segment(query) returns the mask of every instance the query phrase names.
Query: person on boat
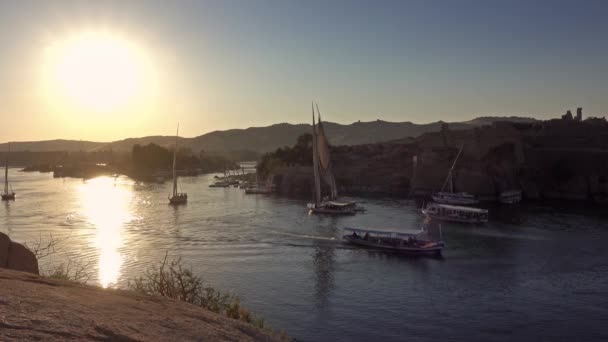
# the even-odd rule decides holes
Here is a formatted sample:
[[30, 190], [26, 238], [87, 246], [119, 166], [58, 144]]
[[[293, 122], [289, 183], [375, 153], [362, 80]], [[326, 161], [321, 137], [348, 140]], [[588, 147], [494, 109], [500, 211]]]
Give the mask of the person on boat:
[[369, 233], [366, 232], [363, 239], [366, 240], [370, 239], [369, 238]]
[[358, 234], [355, 232], [353, 232], [352, 237], [355, 238], [359, 238]]

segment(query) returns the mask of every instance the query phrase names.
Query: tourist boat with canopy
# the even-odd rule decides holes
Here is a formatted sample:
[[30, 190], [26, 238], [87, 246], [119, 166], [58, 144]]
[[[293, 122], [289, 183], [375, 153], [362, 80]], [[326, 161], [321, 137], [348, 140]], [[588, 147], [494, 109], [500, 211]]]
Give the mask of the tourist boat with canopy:
[[[464, 192], [454, 192], [453, 179], [453, 172], [455, 168], [456, 163], [462, 153], [464, 145], [463, 147], [462, 145], [448, 173], [448, 175], [440, 191], [432, 196], [433, 200], [438, 203], [460, 205], [471, 205], [476, 204], [479, 202], [474, 195]], [[447, 186], [449, 191], [444, 191]]]
[[429, 203], [422, 209], [422, 213], [433, 219], [448, 221], [468, 223], [483, 223], [488, 221], [489, 212], [485, 209], [468, 207], [466, 206], [460, 206], [436, 203]]
[[401, 252], [410, 254], [427, 255], [440, 255], [446, 244], [442, 241], [435, 241], [430, 239], [424, 227], [419, 232], [410, 233], [395, 231], [374, 230], [354, 228], [347, 227], [343, 229], [343, 240], [349, 243], [366, 247], [376, 248], [385, 250]]
[[[310, 214], [350, 215], [354, 214], [359, 210], [355, 202], [351, 201], [338, 201], [338, 195], [336, 183], [332, 170], [329, 143], [324, 131], [318, 106], [316, 106], [318, 117], [318, 123], [315, 122], [315, 108], [313, 104], [312, 111], [313, 117], [312, 132], [313, 137], [312, 141], [313, 161], [314, 185], [314, 202], [307, 205]], [[330, 193], [327, 197], [322, 197], [321, 188], [321, 176], [330, 188]]]
[[[15, 200], [16, 193], [12, 190], [12, 188], [9, 183], [8, 178], [8, 152], [6, 157], [5, 172], [5, 177], [4, 188], [1, 196], [2, 201]], [[10, 143], [9, 145], [9, 153], [10, 151]]]
[[172, 169], [173, 177], [173, 184], [172, 193], [169, 197], [169, 204], [173, 205], [186, 204], [188, 199], [187, 193], [182, 193], [178, 192], [178, 178], [176, 168], [177, 157], [178, 145], [178, 137], [179, 125], [178, 125], [176, 133], [175, 147], [173, 155], [173, 165]]

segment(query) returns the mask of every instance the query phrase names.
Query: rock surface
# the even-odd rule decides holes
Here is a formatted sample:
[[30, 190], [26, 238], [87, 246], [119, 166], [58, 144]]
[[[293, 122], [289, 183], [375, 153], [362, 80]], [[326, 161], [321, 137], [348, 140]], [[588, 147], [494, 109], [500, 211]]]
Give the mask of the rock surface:
[[34, 340], [51, 341], [80, 340], [113, 341], [273, 341], [274, 339], [254, 328], [241, 322], [223, 317], [193, 305], [164, 298], [146, 296], [127, 291], [112, 290], [45, 278], [36, 275], [0, 268], [0, 341], [30, 341]]
[[11, 241], [9, 237], [5, 234], [0, 232], [0, 267], [37, 274], [39, 274], [38, 262], [34, 253], [29, 250], [21, 244]]

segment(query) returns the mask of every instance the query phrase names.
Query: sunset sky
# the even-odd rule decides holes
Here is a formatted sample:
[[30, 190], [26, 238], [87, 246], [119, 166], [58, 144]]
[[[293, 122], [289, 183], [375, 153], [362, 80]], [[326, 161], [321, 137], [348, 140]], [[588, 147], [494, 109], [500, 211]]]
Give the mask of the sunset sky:
[[105, 141], [145, 135], [171, 135], [179, 121], [181, 136], [194, 136], [215, 130], [265, 125], [282, 122], [300, 123], [310, 121], [310, 101], [317, 100], [325, 120], [344, 123], [379, 119], [423, 123], [439, 120], [456, 121], [486, 115], [518, 115], [549, 118], [581, 105], [587, 115], [605, 115], [608, 111], [608, 1], [446, 1], [193, 1], [0, 1], [0, 114], [2, 128], [0, 141], [37, 140], [60, 138]]

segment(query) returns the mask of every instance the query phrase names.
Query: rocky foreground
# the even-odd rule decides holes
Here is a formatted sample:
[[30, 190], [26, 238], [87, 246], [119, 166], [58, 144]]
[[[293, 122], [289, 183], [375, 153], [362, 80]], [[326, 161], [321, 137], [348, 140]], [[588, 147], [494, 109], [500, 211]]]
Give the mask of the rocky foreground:
[[105, 289], [46, 278], [33, 274], [0, 268], [0, 341], [31, 341], [35, 340], [52, 341], [79, 340], [112, 341], [274, 341], [272, 338], [253, 327], [238, 321], [223, 317], [193, 305], [164, 298], [146, 296], [127, 291]]

